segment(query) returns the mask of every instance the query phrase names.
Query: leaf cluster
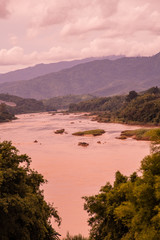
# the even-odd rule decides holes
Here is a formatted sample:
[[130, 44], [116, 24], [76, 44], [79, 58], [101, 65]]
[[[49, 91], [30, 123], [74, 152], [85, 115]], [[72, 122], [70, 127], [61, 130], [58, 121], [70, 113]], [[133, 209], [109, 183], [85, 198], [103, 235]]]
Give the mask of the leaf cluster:
[[131, 176], [127, 177], [119, 172], [116, 172], [114, 184], [107, 183], [96, 196], [83, 197], [85, 201], [84, 208], [89, 214], [89, 218], [88, 222], [91, 227], [90, 234], [90, 240], [153, 240], [158, 240], [160, 235], [160, 151], [146, 157], [142, 160], [140, 169], [141, 173], [139, 177], [135, 171]]
[[45, 240], [51, 240], [57, 239], [57, 233], [52, 227], [50, 220], [52, 216], [59, 225], [61, 221], [56, 209], [52, 205], [47, 203], [44, 199], [43, 192], [40, 188], [46, 181], [41, 174], [34, 170], [30, 168], [31, 159], [26, 155], [22, 155], [18, 154], [18, 150], [13, 146], [12, 146], [11, 142], [3, 141], [5, 142], [0, 143], [0, 233], [1, 239], [8, 240], [12, 239], [15, 240], [19, 239], [24, 240], [36, 239]]
[[71, 104], [69, 109], [72, 113], [77, 111], [81, 112], [85, 111], [95, 113], [97, 114], [96, 120], [100, 122], [119, 122], [126, 123], [145, 124], [149, 123], [150, 124], [156, 125], [160, 124], [160, 90], [158, 87], [154, 87], [144, 92], [138, 94], [134, 91], [130, 91], [128, 95], [124, 96], [120, 96], [106, 97], [97, 98], [87, 101], [81, 102], [78, 104]]
[[10, 121], [15, 119], [14, 113], [13, 115], [9, 110], [8, 112], [7, 106], [3, 103], [1, 103], [0, 106], [0, 122], [5, 122]]

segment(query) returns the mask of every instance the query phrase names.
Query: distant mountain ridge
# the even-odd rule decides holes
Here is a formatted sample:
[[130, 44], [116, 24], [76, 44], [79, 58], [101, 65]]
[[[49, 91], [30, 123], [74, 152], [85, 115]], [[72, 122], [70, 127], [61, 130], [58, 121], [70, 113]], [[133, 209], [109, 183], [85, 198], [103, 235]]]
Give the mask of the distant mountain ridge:
[[35, 65], [36, 66], [29, 67], [22, 69], [20, 69], [6, 73], [0, 74], [0, 83], [6, 82], [10, 82], [24, 80], [29, 80], [33, 78], [39, 77], [39, 76], [48, 74], [53, 72], [57, 72], [63, 70], [63, 69], [67, 69], [79, 64], [88, 62], [96, 60], [100, 60], [104, 59], [115, 60], [124, 56], [121, 55], [117, 56], [112, 55], [114, 56], [100, 57], [93, 57], [84, 59], [69, 61], [63, 61], [54, 63], [44, 64], [43, 63]]
[[90, 94], [100, 96], [107, 96], [117, 94], [121, 94], [129, 92], [131, 90], [142, 91], [153, 86], [160, 86], [160, 53], [159, 53], [151, 57], [125, 57], [112, 61], [107, 59], [91, 61], [86, 63], [82, 63], [67, 69], [52, 73], [29, 80], [25, 81], [21, 81], [8, 83], [4, 83], [0, 84], [0, 93], [7, 93], [23, 97], [41, 99], [54, 97], [59, 96], [63, 96], [71, 94], [77, 95], [84, 94]]

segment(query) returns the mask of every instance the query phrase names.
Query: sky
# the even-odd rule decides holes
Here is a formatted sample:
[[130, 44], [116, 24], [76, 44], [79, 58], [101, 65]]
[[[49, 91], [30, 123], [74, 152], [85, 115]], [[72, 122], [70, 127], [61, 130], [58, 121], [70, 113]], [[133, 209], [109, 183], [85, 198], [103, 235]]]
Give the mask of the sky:
[[16, 69], [34, 65], [40, 63], [47, 63], [91, 57], [98, 57], [112, 55], [141, 56], [150, 56], [160, 52], [160, 0], [0, 0], [0, 73], [7, 72]]

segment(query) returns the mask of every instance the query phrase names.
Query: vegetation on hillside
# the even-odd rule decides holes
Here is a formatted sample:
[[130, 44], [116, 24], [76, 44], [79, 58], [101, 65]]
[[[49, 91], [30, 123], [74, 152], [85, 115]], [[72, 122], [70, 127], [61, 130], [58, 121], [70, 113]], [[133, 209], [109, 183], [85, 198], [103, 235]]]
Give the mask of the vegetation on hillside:
[[69, 105], [69, 111], [74, 112], [78, 111], [79, 112], [88, 112], [103, 111], [114, 112], [119, 110], [123, 105], [125, 101], [125, 96], [115, 96], [111, 97], [102, 97], [98, 98], [98, 97], [87, 101], [83, 101], [78, 104], [74, 103]]
[[5, 81], [4, 83], [0, 84], [0, 92], [5, 93], [14, 94], [21, 97], [26, 98], [44, 99], [59, 96], [63, 96], [71, 94], [77, 95], [89, 93], [98, 96], [108, 96], [120, 94], [125, 93], [134, 89], [138, 91], [144, 90], [152, 86], [160, 85], [159, 79], [160, 73], [160, 53], [156, 55], [151, 57], [124, 57], [113, 61], [106, 59], [91, 61], [87, 63], [79, 64], [75, 66], [68, 69], [64, 69], [58, 72], [54, 72], [44, 75], [40, 75], [37, 77], [29, 80], [21, 81], [9, 82]]
[[84, 111], [91, 112], [98, 115], [94, 119], [100, 122], [116, 122], [134, 124], [145, 124], [156, 125], [160, 124], [160, 90], [158, 87], [154, 87], [144, 92], [139, 94], [134, 91], [130, 91], [127, 96], [116, 96], [105, 98], [98, 98], [91, 100], [79, 103], [80, 104], [70, 104], [69, 111], [73, 112], [77, 111], [82, 112]]
[[12, 107], [11, 106], [7, 106], [9, 112], [15, 114], [29, 113], [34, 112], [39, 112], [46, 111], [46, 109], [42, 102], [34, 99], [25, 99], [17, 96], [6, 94], [0, 94], [0, 100], [2, 100], [6, 102], [12, 102], [16, 104], [16, 106]]
[[0, 122], [6, 122], [16, 119], [14, 115], [15, 114], [10, 113], [7, 108], [7, 106], [3, 103], [1, 104], [0, 105]]
[[87, 94], [89, 95], [69, 95], [65, 96], [55, 97], [48, 99], [43, 100], [43, 103], [46, 108], [46, 109], [51, 110], [64, 109], [68, 109], [70, 104], [73, 103], [78, 103], [82, 101], [90, 100], [90, 99], [94, 98], [94, 96]]
[[52, 216], [59, 225], [61, 221], [56, 209], [52, 205], [47, 203], [44, 199], [43, 190], [42, 192], [41, 187], [46, 181], [41, 174], [36, 171], [30, 168], [31, 159], [26, 155], [19, 155], [18, 150], [9, 142], [5, 141], [0, 144], [0, 238], [7, 240], [29, 239], [48, 240], [54, 240], [58, 239], [58, 234], [52, 226], [50, 220]]
[[30, 113], [34, 112], [53, 111], [60, 109], [67, 109], [71, 103], [78, 103], [81, 101], [88, 100], [94, 98], [93, 96], [89, 95], [71, 95], [60, 97], [55, 97], [50, 99], [40, 100], [42, 101], [39, 100], [27, 98], [22, 98], [17, 96], [6, 94], [0, 94], [0, 100], [4, 101], [7, 103], [6, 104], [10, 102], [15, 103], [16, 106], [11, 106], [7, 105], [7, 108], [10, 113], [15, 114]]

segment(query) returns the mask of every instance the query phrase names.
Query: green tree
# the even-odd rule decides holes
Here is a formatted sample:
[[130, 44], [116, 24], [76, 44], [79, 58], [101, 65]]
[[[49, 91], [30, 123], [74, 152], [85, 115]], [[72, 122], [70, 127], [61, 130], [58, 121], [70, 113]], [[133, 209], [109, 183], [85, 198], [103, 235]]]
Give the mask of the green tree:
[[84, 197], [85, 201], [84, 209], [88, 211], [89, 217], [88, 223], [91, 227], [90, 236], [89, 240], [160, 240], [160, 152], [158, 151], [155, 153], [142, 159], [140, 170], [142, 175], [138, 176], [135, 172], [129, 177], [124, 176], [118, 171], [116, 174], [113, 186], [108, 183], [101, 189], [98, 195], [88, 197]]
[[0, 105], [0, 122], [4, 122], [9, 121], [15, 119], [15, 118], [14, 114], [10, 113], [7, 108], [6, 104], [2, 103]]
[[56, 209], [52, 205], [47, 203], [44, 199], [43, 192], [40, 188], [46, 181], [41, 174], [36, 171], [31, 169], [30, 166], [31, 159], [26, 155], [20, 155], [15, 147], [9, 142], [5, 141], [0, 144], [0, 239], [5, 240], [30, 240], [34, 239], [43, 240], [52, 240], [57, 239], [58, 233], [53, 229], [50, 220], [52, 216], [59, 225], [61, 221]]
[[130, 91], [128, 95], [126, 97], [126, 101], [129, 102], [137, 97], [138, 95], [136, 91]]

